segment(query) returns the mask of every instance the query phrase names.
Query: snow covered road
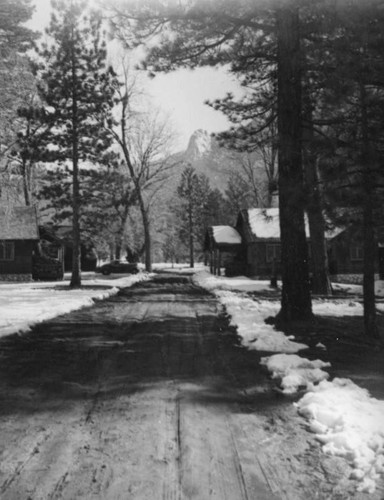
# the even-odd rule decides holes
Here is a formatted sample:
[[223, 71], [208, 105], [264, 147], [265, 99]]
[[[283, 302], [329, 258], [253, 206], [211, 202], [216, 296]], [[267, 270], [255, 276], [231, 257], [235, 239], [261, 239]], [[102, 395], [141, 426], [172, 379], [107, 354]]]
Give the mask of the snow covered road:
[[240, 500], [259, 497], [271, 500], [276, 498], [254, 456], [252, 468], [242, 467], [230, 420], [237, 391], [227, 385], [223, 376], [218, 347], [219, 334], [223, 324], [217, 314], [217, 303], [211, 295], [189, 284], [189, 278], [167, 276], [150, 281], [94, 305], [37, 325], [23, 335], [4, 337], [0, 340], [0, 497], [4, 500], [30, 498], [34, 500], [87, 498], [104, 499], [130, 498], [134, 499], [209, 498]]
[[58, 499], [119, 499], [274, 500], [309, 500], [315, 491], [318, 499], [361, 499], [349, 477], [349, 469], [344, 459], [323, 454], [313, 435], [303, 427], [303, 421], [292, 402], [273, 391], [274, 384], [260, 363], [260, 354], [240, 347], [239, 339], [220, 312], [221, 308], [216, 298], [190, 282], [188, 276], [167, 274], [140, 283], [96, 304], [37, 325], [31, 331], [0, 339], [0, 496], [3, 500], [26, 498], [35, 500]]

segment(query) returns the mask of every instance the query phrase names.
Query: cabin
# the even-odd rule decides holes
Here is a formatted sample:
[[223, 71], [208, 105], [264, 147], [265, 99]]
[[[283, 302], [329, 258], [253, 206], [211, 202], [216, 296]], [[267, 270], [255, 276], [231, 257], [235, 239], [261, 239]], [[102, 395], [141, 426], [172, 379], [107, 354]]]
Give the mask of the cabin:
[[[56, 236], [62, 241], [64, 248], [64, 272], [72, 272], [73, 241], [72, 226], [63, 225], [57, 227], [54, 231]], [[80, 264], [82, 271], [95, 271], [97, 264], [97, 255], [95, 249], [91, 243], [87, 242], [81, 242], [81, 246], [80, 251], [81, 251]]]
[[[212, 226], [207, 232], [205, 243], [205, 249], [212, 256], [210, 262], [214, 262], [210, 272], [218, 274], [217, 270], [220, 266], [224, 267], [227, 276], [233, 276], [243, 274], [249, 276], [256, 276], [260, 278], [267, 278], [281, 274], [281, 252], [279, 214], [279, 208], [256, 208], [239, 211], [236, 226], [232, 228], [240, 238], [241, 244], [237, 242], [236, 246], [229, 246], [229, 241], [226, 242], [226, 247], [215, 241], [211, 242], [212, 236], [221, 226]], [[344, 227], [335, 227], [325, 232], [327, 247], [330, 275], [354, 275], [363, 273], [363, 245], [361, 229], [351, 224]], [[384, 246], [379, 245], [375, 264], [380, 276], [384, 276]], [[305, 219], [305, 227], [308, 244], [310, 243], [309, 222]], [[217, 260], [221, 254], [221, 262]], [[224, 234], [229, 234], [228, 228]], [[223, 257], [226, 249], [227, 255]], [[309, 248], [309, 260], [310, 258], [310, 245]], [[223, 226], [229, 228], [232, 226]]]
[[25, 206], [23, 207], [0, 207], [0, 280], [5, 281], [32, 281], [32, 276], [33, 256], [36, 251], [39, 235], [36, 207]]
[[241, 271], [244, 266], [243, 259], [240, 258], [242, 247], [242, 238], [236, 229], [230, 226], [220, 225], [222, 226], [213, 226], [209, 227], [206, 233], [204, 245], [205, 265], [209, 264], [211, 274], [220, 275], [221, 273], [221, 268], [225, 266], [226, 270], [231, 264], [232, 268], [237, 264], [238, 266], [237, 273], [241, 275]]
[[[50, 224], [40, 227], [40, 232], [42, 253], [52, 258], [56, 258], [62, 262], [63, 272], [72, 272], [73, 239], [72, 232], [72, 226], [68, 225], [63, 225], [55, 227]], [[97, 256], [95, 250], [91, 244], [87, 243], [81, 243], [81, 271], [95, 271], [97, 263]]]
[[[281, 254], [280, 233], [279, 208], [255, 208], [240, 211], [237, 219], [236, 226], [237, 231], [242, 235], [246, 261], [246, 274], [249, 276], [256, 276], [265, 277], [274, 276], [281, 273]], [[337, 227], [330, 230], [326, 231], [325, 237], [327, 242], [328, 252], [334, 273], [339, 268], [339, 264], [346, 256], [339, 251], [339, 243], [343, 242], [343, 245], [351, 245], [354, 240], [351, 238], [347, 243], [345, 239], [346, 229], [341, 227]], [[346, 260], [343, 268], [343, 272], [358, 272], [357, 267], [349, 266]], [[308, 245], [310, 242], [310, 235], [308, 221], [306, 217], [305, 222], [305, 229]], [[310, 246], [309, 249], [309, 259], [310, 257]]]

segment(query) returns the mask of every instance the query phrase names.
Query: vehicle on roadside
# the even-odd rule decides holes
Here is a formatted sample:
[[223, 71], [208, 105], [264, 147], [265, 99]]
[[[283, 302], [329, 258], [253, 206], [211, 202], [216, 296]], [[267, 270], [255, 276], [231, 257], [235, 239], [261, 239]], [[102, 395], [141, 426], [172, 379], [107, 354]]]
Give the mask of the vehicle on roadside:
[[139, 273], [138, 263], [130, 263], [122, 261], [117, 260], [113, 260], [96, 268], [95, 272], [100, 273], [104, 275], [108, 275], [113, 273], [117, 273], [124, 274], [122, 273], [135, 274]]

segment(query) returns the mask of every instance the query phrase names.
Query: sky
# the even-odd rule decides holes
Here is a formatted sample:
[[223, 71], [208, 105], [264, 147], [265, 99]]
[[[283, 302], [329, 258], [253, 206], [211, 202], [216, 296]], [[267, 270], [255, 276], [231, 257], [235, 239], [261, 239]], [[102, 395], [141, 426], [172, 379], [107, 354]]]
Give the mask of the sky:
[[[227, 92], [236, 92], [239, 88], [238, 84], [227, 72], [213, 68], [202, 68], [193, 71], [189, 70], [181, 70], [167, 74], [159, 74], [153, 79], [148, 78], [145, 72], [141, 72], [139, 80], [145, 93], [147, 93], [155, 108], [159, 108], [170, 119], [172, 128], [176, 131], [176, 149], [182, 150], [186, 148], [190, 137], [195, 130], [202, 129], [212, 132], [222, 131], [229, 127], [229, 122], [223, 114], [212, 109], [203, 103], [207, 100], [211, 100], [225, 96]], [[42, 31], [49, 24], [50, 14], [50, 0], [34, 0], [36, 11], [30, 23], [31, 28]]]

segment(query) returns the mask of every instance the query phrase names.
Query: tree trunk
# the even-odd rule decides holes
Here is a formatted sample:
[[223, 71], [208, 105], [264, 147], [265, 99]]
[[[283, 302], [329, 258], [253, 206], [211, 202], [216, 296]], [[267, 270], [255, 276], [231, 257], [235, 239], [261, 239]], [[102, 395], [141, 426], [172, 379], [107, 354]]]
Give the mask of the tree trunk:
[[147, 272], [152, 272], [152, 245], [150, 227], [150, 223], [148, 215], [142, 195], [140, 188], [135, 180], [135, 184], [139, 205], [140, 210], [142, 217], [144, 236], [145, 260], [145, 268]]
[[79, 158], [78, 143], [79, 139], [78, 134], [78, 119], [77, 94], [76, 90], [77, 84], [76, 70], [74, 48], [72, 48], [72, 132], [72, 163], [73, 169], [72, 173], [73, 183], [72, 210], [73, 208], [73, 243], [72, 266], [72, 273], [70, 285], [71, 288], [79, 288], [81, 285], [81, 266], [80, 261], [81, 257], [80, 228], [80, 199], [79, 176]]
[[74, 146], [73, 169], [73, 198], [72, 202], [73, 214], [73, 252], [72, 273], [70, 285], [73, 288], [77, 288], [81, 286], [81, 266], [80, 261], [81, 257], [80, 230], [80, 225], [79, 221], [80, 215], [80, 206], [79, 183], [78, 156], [77, 158], [77, 139]]
[[277, 11], [277, 22], [278, 44], [277, 56], [278, 72], [278, 137], [279, 197], [282, 262], [282, 290], [281, 309], [276, 320], [284, 322], [295, 320], [306, 320], [312, 318], [312, 310], [308, 266], [308, 252], [306, 240], [304, 220], [304, 194], [301, 143], [302, 139], [301, 106], [301, 86], [299, 16], [296, 8], [284, 3]]
[[310, 204], [308, 206], [308, 219], [311, 242], [311, 249], [312, 293], [323, 295], [332, 295], [332, 288], [329, 274], [329, 270], [327, 250], [325, 235], [325, 225], [323, 215], [320, 206], [316, 204], [314, 205], [311, 204], [313, 200], [310, 200]]
[[322, 207], [322, 195], [320, 187], [319, 180], [316, 155], [313, 151], [313, 144], [314, 136], [312, 124], [312, 119], [311, 104], [308, 98], [306, 105], [306, 127], [303, 133], [304, 144], [303, 153], [305, 177], [305, 182], [308, 194], [307, 207], [308, 220], [310, 237], [311, 255], [312, 290], [313, 294], [332, 295], [332, 289], [329, 274], [327, 247], [325, 236], [325, 224]]
[[145, 268], [147, 272], [152, 272], [152, 243], [150, 222], [148, 213], [140, 190], [140, 191], [137, 191], [138, 195], [139, 206], [142, 218], [143, 227], [144, 235], [144, 242], [145, 264]]
[[116, 260], [120, 260], [121, 256], [121, 246], [119, 242], [117, 242], [115, 246], [115, 258]]
[[26, 206], [30, 206], [31, 204], [30, 187], [30, 183], [28, 177], [28, 171], [27, 162], [24, 158], [22, 161], [22, 170], [23, 188], [24, 198]]
[[143, 218], [144, 237], [145, 239], [145, 267], [147, 272], [152, 272], [152, 244], [150, 230], [150, 224], [147, 212]]
[[190, 267], [194, 269], [194, 227], [193, 218], [192, 207], [190, 206], [188, 211], [189, 229], [189, 240], [190, 260]]
[[376, 315], [375, 286], [374, 278], [376, 255], [376, 245], [373, 224], [373, 214], [372, 205], [368, 200], [364, 207], [363, 220], [364, 250], [364, 265], [363, 290], [364, 312], [364, 327], [366, 336], [373, 338], [379, 338], [379, 334], [377, 326]]
[[374, 278], [376, 257], [376, 242], [374, 226], [374, 182], [373, 175], [371, 171], [371, 163], [373, 159], [369, 142], [368, 123], [366, 96], [366, 91], [364, 83], [360, 83], [360, 96], [361, 116], [362, 138], [362, 157], [364, 202], [363, 211], [363, 239], [364, 257], [363, 267], [364, 271], [363, 282], [364, 322], [365, 335], [372, 338], [379, 338], [376, 317], [375, 288]]

